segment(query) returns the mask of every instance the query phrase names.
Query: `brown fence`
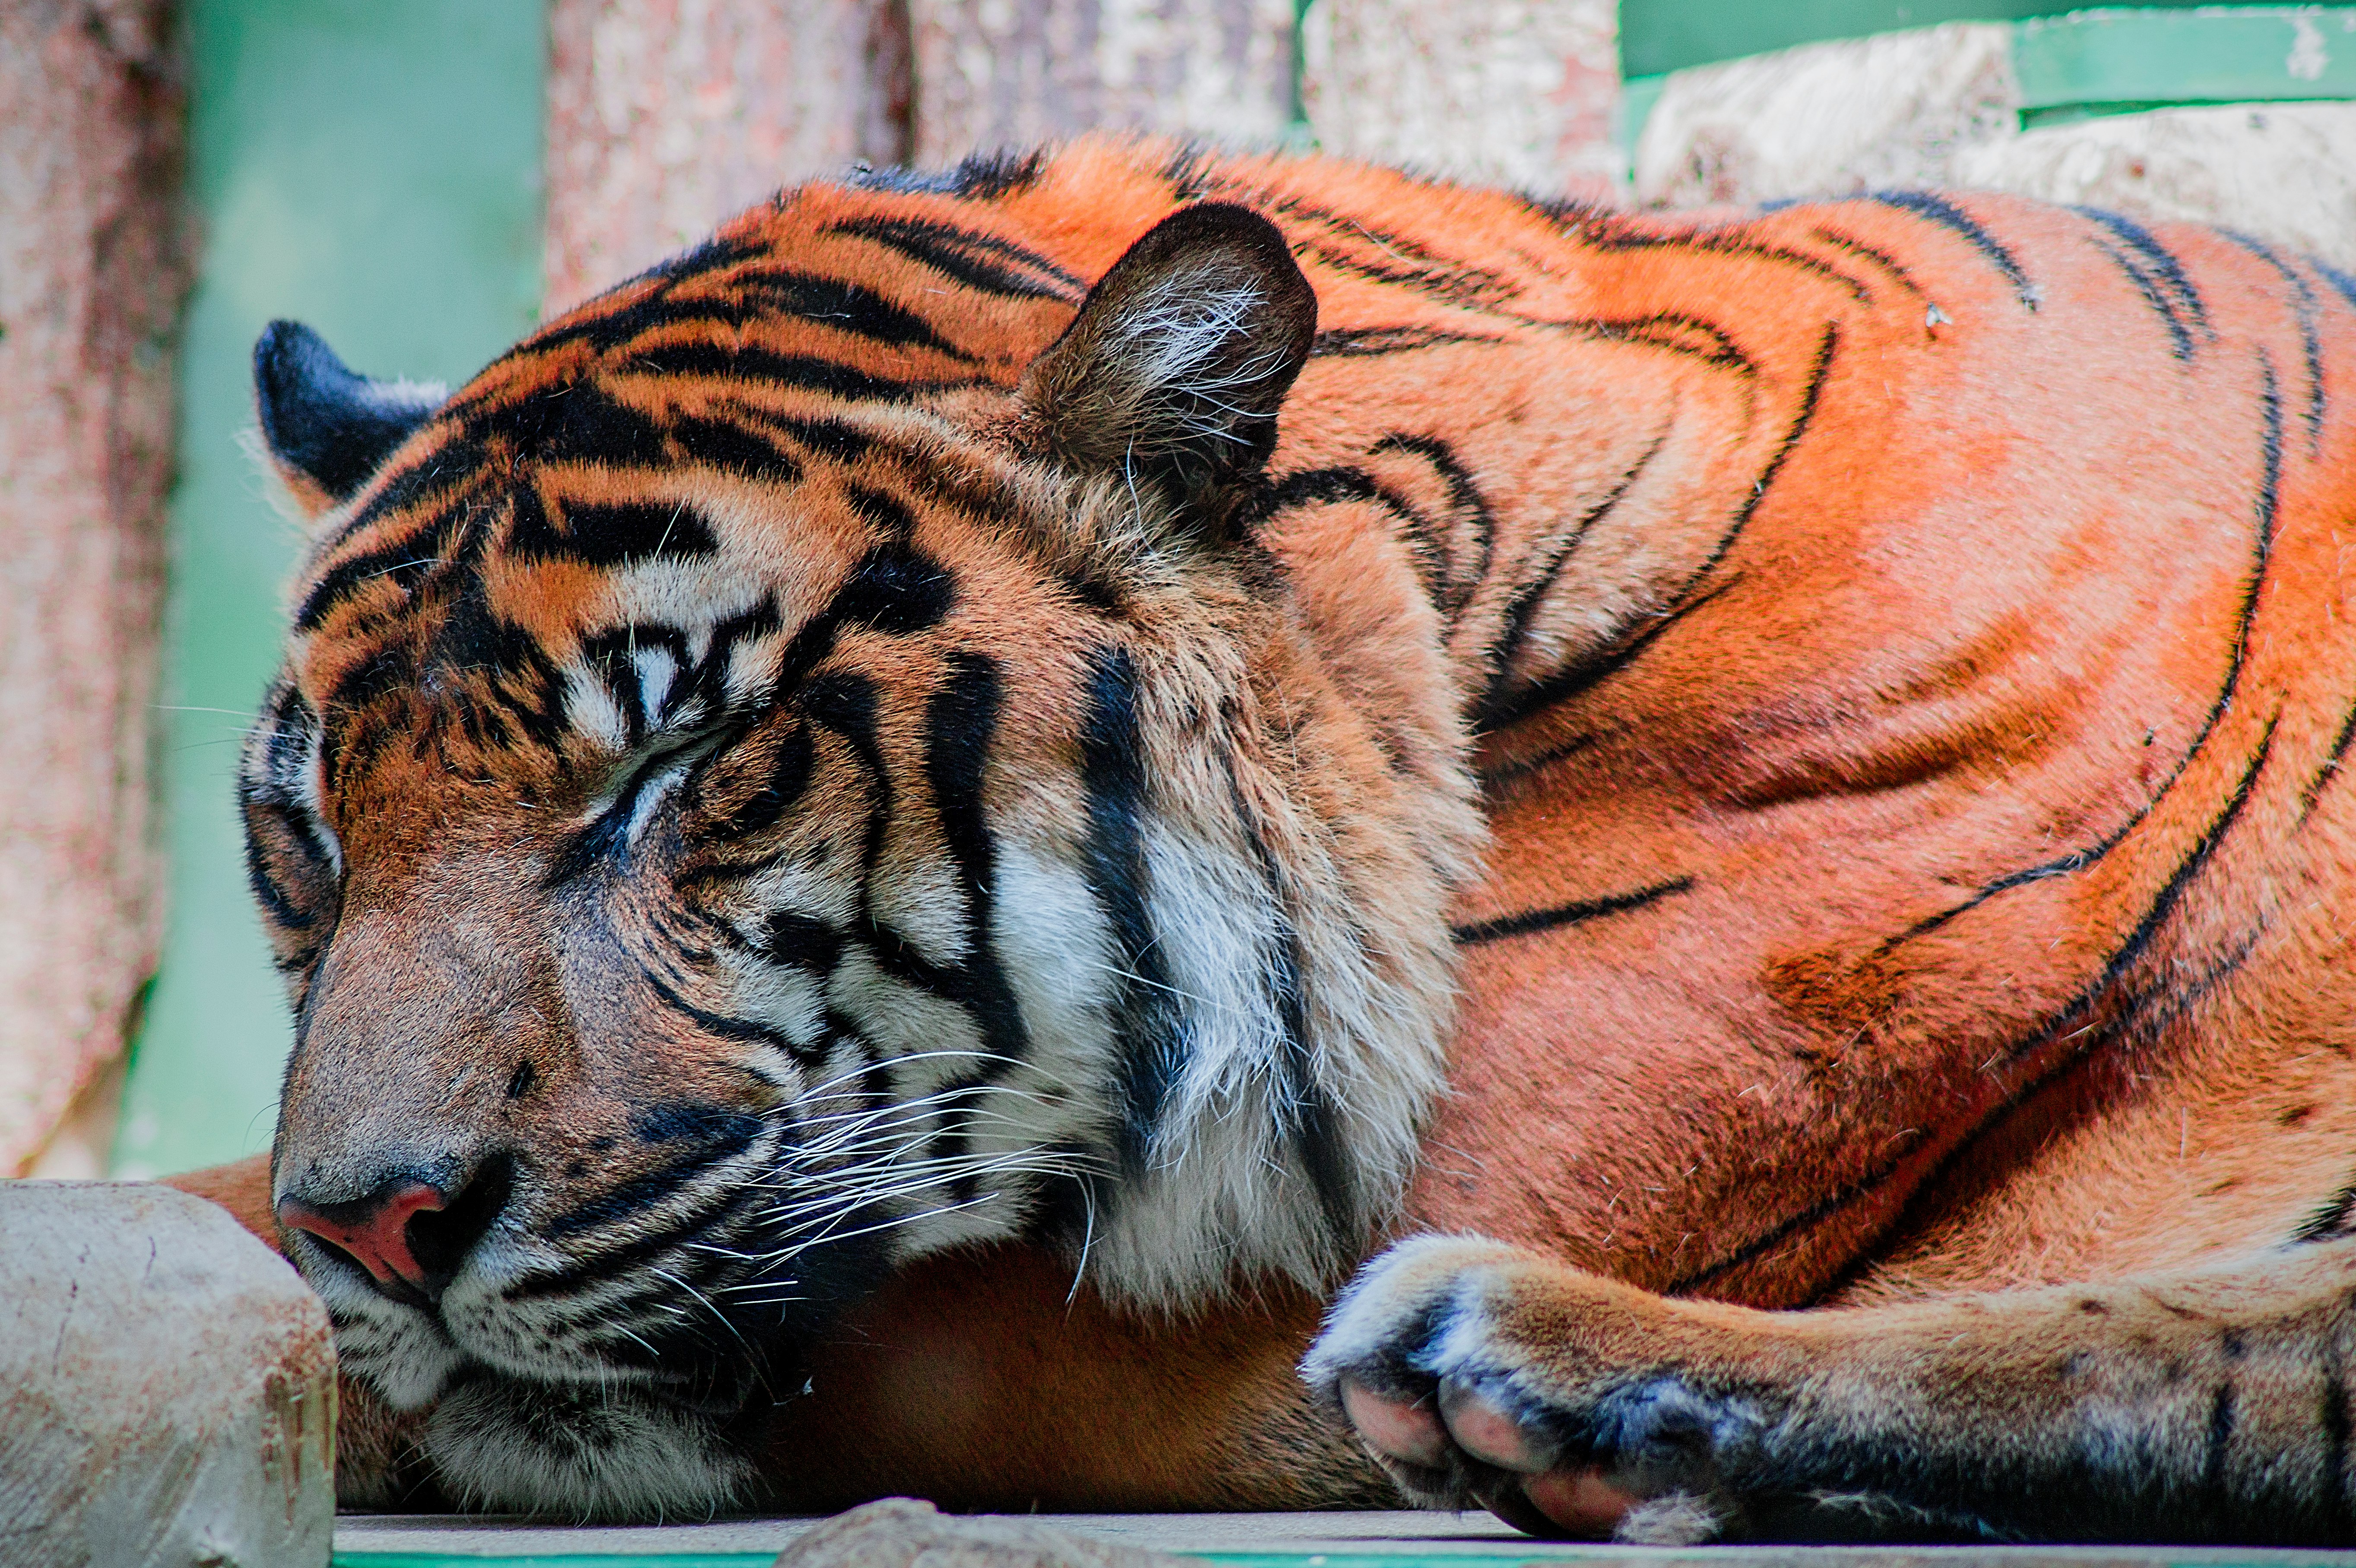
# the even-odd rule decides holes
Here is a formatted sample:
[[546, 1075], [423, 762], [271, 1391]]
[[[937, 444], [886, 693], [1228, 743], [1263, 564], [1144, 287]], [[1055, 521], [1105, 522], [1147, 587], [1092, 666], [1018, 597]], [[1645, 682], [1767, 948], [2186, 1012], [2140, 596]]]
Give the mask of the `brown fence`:
[[185, 281], [177, 203], [182, 112], [158, 3], [82, 4], [0, 3], [0, 1176], [20, 1174], [49, 1150], [60, 1173], [93, 1172], [103, 1149], [55, 1147], [81, 1104], [105, 1113], [137, 999], [155, 965], [159, 892], [151, 772], [156, 645], [164, 577], [164, 497], [171, 469], [173, 329]]
[[860, 160], [940, 166], [972, 150], [1031, 144], [1099, 126], [1258, 146], [1310, 137], [1329, 151], [1602, 200], [1614, 194], [1621, 160], [1609, 137], [1619, 87], [1615, 0], [1544, 0], [1508, 5], [1447, 0], [1317, 0], [1299, 21], [1291, 0], [814, 0], [790, 6], [731, 6], [689, 0], [552, 0], [549, 138], [548, 306], [558, 309], [677, 249], [782, 184]]

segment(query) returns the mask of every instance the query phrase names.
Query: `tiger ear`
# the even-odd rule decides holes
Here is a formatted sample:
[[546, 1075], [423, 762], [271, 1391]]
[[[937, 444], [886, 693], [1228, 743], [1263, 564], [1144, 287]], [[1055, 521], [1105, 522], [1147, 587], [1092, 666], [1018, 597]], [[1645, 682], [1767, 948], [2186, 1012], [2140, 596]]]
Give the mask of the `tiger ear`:
[[278, 319], [265, 327], [253, 350], [253, 371], [261, 427], [271, 455], [305, 512], [315, 514], [344, 500], [359, 490], [387, 457], [446, 400], [446, 389], [438, 384], [375, 380], [350, 370], [316, 332], [298, 323]]
[[1276, 445], [1278, 410], [1309, 354], [1316, 329], [1316, 298], [1278, 228], [1240, 205], [1203, 203], [1168, 217], [1135, 243], [1090, 292], [1072, 323], [1027, 368], [1019, 389], [1024, 423], [1038, 443], [1066, 464], [1163, 486], [1183, 502], [1214, 504], [1264, 466]]

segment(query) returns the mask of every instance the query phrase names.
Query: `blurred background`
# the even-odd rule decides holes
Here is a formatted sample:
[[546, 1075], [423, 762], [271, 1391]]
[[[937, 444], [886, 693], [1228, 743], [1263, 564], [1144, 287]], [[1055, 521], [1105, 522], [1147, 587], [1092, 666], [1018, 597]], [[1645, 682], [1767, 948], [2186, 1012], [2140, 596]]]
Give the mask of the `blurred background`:
[[295, 538], [253, 453], [247, 353], [269, 318], [305, 319], [364, 372], [458, 382], [537, 321], [646, 266], [779, 186], [858, 162], [929, 165], [1101, 126], [1339, 153], [1603, 204], [1667, 207], [1936, 185], [2008, 189], [2158, 217], [2219, 220], [2356, 266], [2356, 6], [2160, 6], [2078, 13], [2035, 0], [0, 0], [0, 1175], [155, 1175], [266, 1148], [291, 1026], [249, 899], [230, 789], [241, 734], [273, 666]]

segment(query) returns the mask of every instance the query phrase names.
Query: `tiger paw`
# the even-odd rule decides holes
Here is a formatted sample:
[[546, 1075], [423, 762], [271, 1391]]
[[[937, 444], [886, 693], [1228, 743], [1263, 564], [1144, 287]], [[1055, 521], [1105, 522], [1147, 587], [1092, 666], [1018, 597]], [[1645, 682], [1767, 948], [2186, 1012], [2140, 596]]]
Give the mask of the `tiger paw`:
[[1671, 1303], [1480, 1237], [1423, 1237], [1399, 1244], [1367, 1266], [1336, 1302], [1301, 1371], [1329, 1414], [1346, 1420], [1408, 1496], [1427, 1508], [1484, 1507], [1521, 1529], [1544, 1535], [1680, 1544], [1739, 1532], [1733, 1477], [1756, 1459], [1765, 1422], [1756, 1401], [1690, 1371], [1696, 1328]]

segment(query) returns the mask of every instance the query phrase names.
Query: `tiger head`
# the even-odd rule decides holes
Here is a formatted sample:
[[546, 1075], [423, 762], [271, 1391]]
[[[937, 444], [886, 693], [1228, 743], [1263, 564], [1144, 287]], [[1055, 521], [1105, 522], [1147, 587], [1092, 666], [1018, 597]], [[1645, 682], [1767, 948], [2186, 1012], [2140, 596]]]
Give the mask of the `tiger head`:
[[255, 351], [263, 435], [311, 524], [284, 666], [246, 748], [240, 784], [252, 875], [297, 1019], [273, 1157], [273, 1196], [294, 1259], [331, 1307], [345, 1369], [425, 1420], [425, 1451], [446, 1490], [478, 1504], [605, 1517], [713, 1508], [750, 1497], [761, 1415], [802, 1387], [795, 1357], [830, 1317], [909, 1258], [1014, 1237], [1061, 1248], [1093, 1288], [1144, 1307], [1196, 1303], [1255, 1272], [1330, 1282], [1392, 1213], [1440, 1073], [1451, 987], [1444, 902], [1476, 831], [1457, 734], [1401, 756], [1398, 717], [1355, 706], [1251, 512], [1315, 327], [1316, 297], [1270, 222], [1238, 206], [1193, 206], [1152, 226], [1088, 289], [1060, 262], [1007, 238], [966, 232], [969, 273], [904, 240], [930, 224], [921, 195], [812, 186], [737, 220], [711, 243], [552, 323], [456, 393], [358, 378], [304, 327], [275, 325]]

